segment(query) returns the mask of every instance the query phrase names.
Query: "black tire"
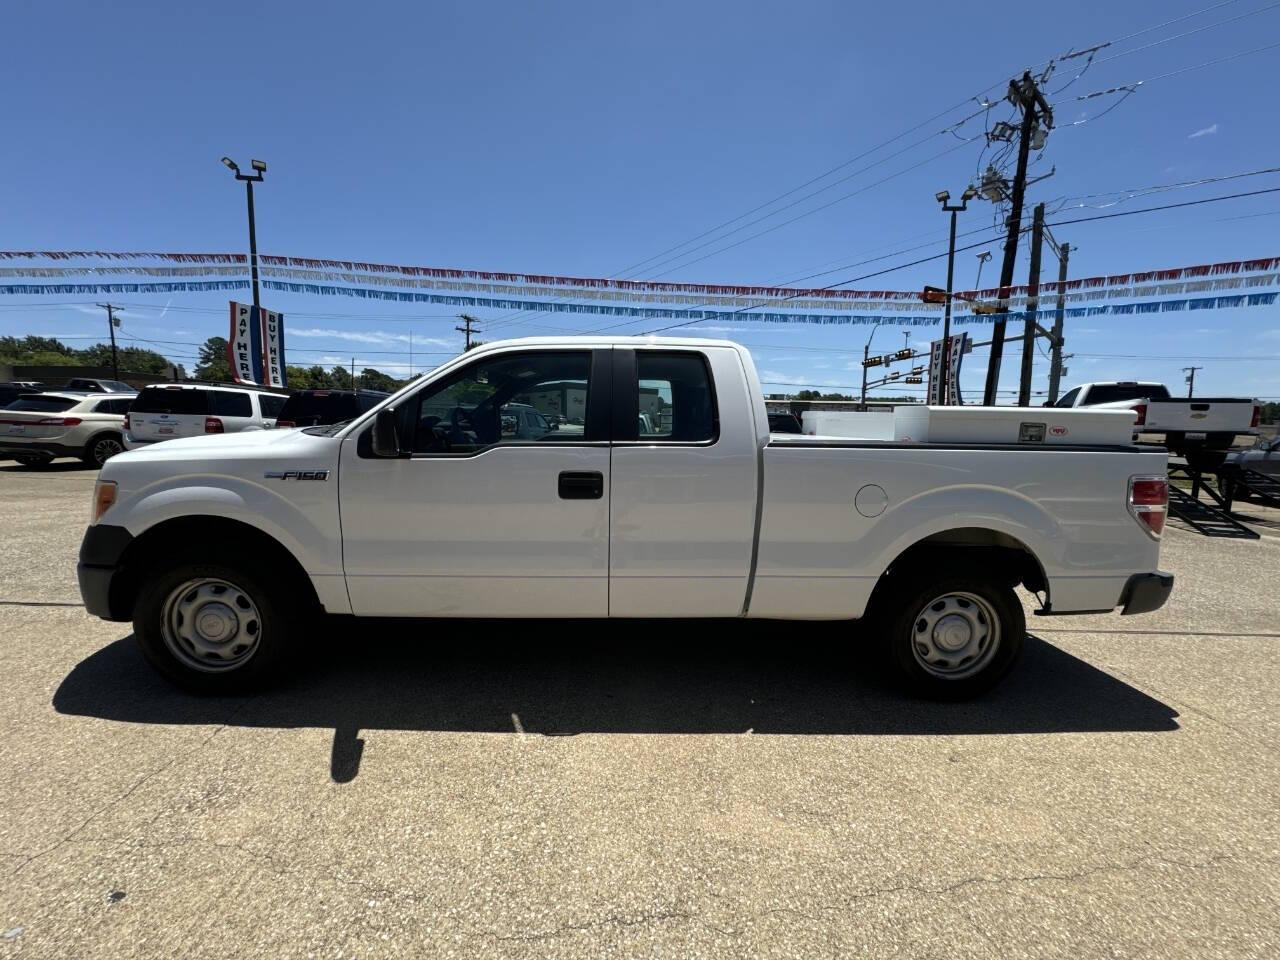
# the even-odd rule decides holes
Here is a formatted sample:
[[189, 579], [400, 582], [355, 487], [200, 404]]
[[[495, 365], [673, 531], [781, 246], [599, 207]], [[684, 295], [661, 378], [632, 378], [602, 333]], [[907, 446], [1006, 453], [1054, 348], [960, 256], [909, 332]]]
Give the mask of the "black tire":
[[93, 436], [86, 445], [81, 455], [81, 459], [87, 466], [101, 468], [109, 458], [123, 451], [123, 436], [117, 433], [107, 432]]
[[20, 464], [27, 467], [44, 467], [51, 463], [54, 459], [50, 454], [18, 454], [13, 457]]
[[[972, 576], [954, 575], [927, 583], [918, 577], [910, 578], [886, 597], [880, 629], [888, 658], [912, 694], [939, 700], [962, 700], [975, 697], [993, 688], [1010, 672], [1020, 655], [1026, 630], [1024, 610], [1013, 587]], [[946, 638], [946, 617], [952, 617], [963, 638], [965, 629], [970, 631], [968, 645], [954, 653], [944, 648], [939, 638]], [[982, 622], [991, 620], [996, 632], [988, 632], [988, 641], [996, 640], [992, 650], [982, 645]], [[935, 657], [932, 670], [920, 661]], [[947, 666], [944, 657], [954, 658], [955, 666]]]
[[[290, 659], [296, 641], [309, 621], [308, 611], [295, 600], [293, 585], [271, 575], [266, 567], [241, 558], [217, 557], [205, 563], [179, 559], [155, 563], [144, 578], [135, 602], [133, 623], [135, 636], [146, 661], [169, 682], [189, 692], [201, 694], [238, 694], [260, 689], [278, 678]], [[187, 610], [192, 610], [191, 623], [213, 616], [212, 625], [240, 618], [231, 638], [242, 637], [250, 649], [229, 665], [210, 655], [201, 660], [196, 649], [220, 646], [201, 637], [198, 645], [177, 635], [194, 629], [184, 621], [180, 632], [171, 626], [175, 617], [182, 621], [183, 597]], [[232, 589], [216, 595], [214, 582], [228, 585]], [[247, 613], [236, 604], [242, 596], [250, 604]]]

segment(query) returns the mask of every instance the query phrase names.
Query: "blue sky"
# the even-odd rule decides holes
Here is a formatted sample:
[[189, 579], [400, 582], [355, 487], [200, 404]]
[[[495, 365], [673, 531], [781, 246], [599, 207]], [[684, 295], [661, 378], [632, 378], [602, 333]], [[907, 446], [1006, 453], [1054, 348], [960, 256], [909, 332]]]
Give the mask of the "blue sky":
[[[1022, 68], [1207, 8], [1213, 1], [1079, 3], [1070, 8], [995, 2], [977, 11], [949, 4], [655, 2], [643, 4], [516, 3], [9, 4], [5, 61], [7, 149], [0, 154], [0, 249], [245, 251], [244, 190], [217, 161], [223, 154], [270, 163], [257, 203], [260, 250], [277, 254], [611, 277], [787, 191], [984, 90], [997, 95]], [[1280, 164], [1280, 128], [1269, 121], [1280, 47], [1145, 84], [1129, 97], [1072, 98], [1250, 50], [1280, 38], [1280, 3], [1240, 0], [1111, 46], [1069, 87], [1083, 60], [1064, 62], [1048, 82], [1059, 123], [1033, 173], [1057, 172], [1030, 190], [1030, 201], [1051, 201], [1258, 170]], [[969, 103], [801, 193], [813, 191], [938, 130], [932, 139], [766, 221], [664, 264], [659, 257], [633, 275], [708, 282], [774, 283], [850, 264], [815, 281], [822, 284], [945, 250], [946, 222], [932, 195], [943, 187], [957, 195], [974, 176], [983, 141], [964, 143], [941, 129], [977, 108]], [[1198, 364], [1197, 392], [1280, 396], [1280, 361], [1210, 357], [1280, 357], [1280, 306], [1068, 322], [1069, 384], [1083, 379], [1162, 379], [1180, 391], [1183, 365]], [[1056, 229], [1073, 246], [1073, 277], [1277, 255], [1280, 193]], [[407, 369], [410, 330], [419, 370], [458, 351], [451, 309], [270, 293], [263, 300], [286, 313], [291, 361]], [[856, 385], [867, 329], [712, 323], [690, 328], [747, 342], [773, 390], [789, 384]], [[122, 295], [126, 335], [175, 342], [164, 350], [190, 367], [196, 344], [226, 330], [226, 294]], [[98, 337], [106, 324], [92, 297], [0, 298], [0, 333]], [[612, 318], [477, 311], [489, 336], [590, 330], [618, 322]], [[1062, 210], [1057, 219], [1280, 186], [1278, 174], [1153, 194], [1102, 210]], [[945, 282], [945, 260], [860, 283], [906, 290]], [[992, 206], [977, 200], [960, 219], [961, 232], [993, 224]], [[741, 244], [736, 242], [855, 190], [857, 195]], [[957, 255], [957, 286], [973, 284], [977, 250]], [[984, 352], [966, 359], [966, 392], [980, 391]], [[1017, 346], [1007, 349], [1001, 387], [1016, 387]], [[875, 347], [902, 345], [901, 331], [880, 327]], [[862, 267], [856, 262], [927, 243], [934, 245]], [[1001, 251], [997, 241], [982, 280], [995, 282]], [[1035, 389], [1044, 390], [1048, 362], [1037, 356]], [[958, 129], [964, 137], [980, 132], [981, 117]], [[1025, 246], [1015, 276], [1026, 281]], [[1104, 205], [1112, 196], [1071, 202]]]

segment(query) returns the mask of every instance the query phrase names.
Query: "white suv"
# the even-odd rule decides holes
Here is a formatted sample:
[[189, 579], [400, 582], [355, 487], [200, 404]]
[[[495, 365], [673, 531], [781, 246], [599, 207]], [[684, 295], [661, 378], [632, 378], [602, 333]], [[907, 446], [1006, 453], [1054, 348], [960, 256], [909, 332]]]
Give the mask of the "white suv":
[[124, 423], [124, 447], [131, 450], [173, 438], [269, 429], [273, 427], [287, 396], [254, 388], [180, 384], [146, 386], [134, 399]]
[[0, 458], [14, 459], [27, 466], [44, 466], [56, 457], [78, 457], [88, 465], [99, 467], [122, 449], [122, 432], [126, 413], [134, 397], [128, 394], [89, 394], [68, 391], [24, 394], [0, 412]]

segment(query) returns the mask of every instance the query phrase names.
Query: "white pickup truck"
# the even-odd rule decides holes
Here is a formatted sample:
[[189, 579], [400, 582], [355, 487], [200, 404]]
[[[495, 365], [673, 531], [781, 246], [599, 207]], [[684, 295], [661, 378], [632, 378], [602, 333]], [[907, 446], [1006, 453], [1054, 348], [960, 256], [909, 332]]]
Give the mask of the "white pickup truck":
[[1135, 431], [1146, 434], [1163, 434], [1167, 448], [1177, 454], [1194, 456], [1204, 451], [1227, 451], [1237, 435], [1257, 435], [1261, 412], [1260, 401], [1250, 398], [1172, 398], [1166, 386], [1157, 382], [1119, 381], [1088, 383], [1075, 387], [1060, 398], [1054, 406], [1061, 408], [1127, 409], [1136, 412]]
[[[1166, 453], [1128, 445], [1127, 415], [1054, 413], [1050, 446], [1043, 422], [1022, 423], [1023, 444], [771, 438], [760, 382], [747, 349], [730, 342], [682, 339], [585, 337], [497, 342], [461, 355], [352, 421], [329, 426], [175, 440], [112, 458], [100, 473], [77, 574], [88, 611], [109, 620], [131, 621], [146, 659], [170, 681], [203, 693], [240, 690], [260, 684], [309, 647], [316, 612], [372, 617], [873, 619], [864, 641], [885, 651], [918, 692], [949, 699], [973, 695], [995, 684], [1014, 665], [1026, 631], [1018, 584], [1037, 595], [1043, 614], [1150, 611], [1164, 604], [1174, 579], [1156, 568], [1167, 503]], [[1064, 435], [1072, 418], [1121, 419], [1119, 444], [1077, 445]], [[508, 427], [513, 404], [542, 411], [551, 429], [534, 437]], [[1029, 421], [1044, 420], [1039, 409], [1019, 412]], [[554, 426], [582, 418], [574, 431]]]

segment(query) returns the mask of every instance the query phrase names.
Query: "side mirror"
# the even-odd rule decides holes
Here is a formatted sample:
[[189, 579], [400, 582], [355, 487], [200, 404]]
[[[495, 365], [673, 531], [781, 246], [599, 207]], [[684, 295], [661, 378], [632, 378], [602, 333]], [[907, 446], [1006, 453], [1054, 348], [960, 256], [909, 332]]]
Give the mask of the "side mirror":
[[401, 454], [397, 420], [397, 412], [395, 408], [382, 408], [376, 415], [371, 438], [371, 445], [373, 454], [380, 458], [398, 458]]

